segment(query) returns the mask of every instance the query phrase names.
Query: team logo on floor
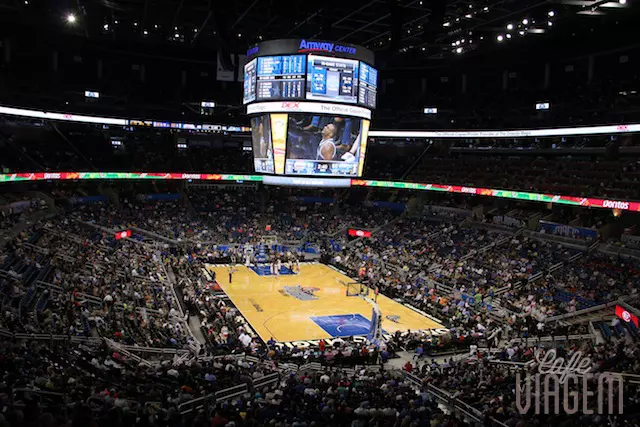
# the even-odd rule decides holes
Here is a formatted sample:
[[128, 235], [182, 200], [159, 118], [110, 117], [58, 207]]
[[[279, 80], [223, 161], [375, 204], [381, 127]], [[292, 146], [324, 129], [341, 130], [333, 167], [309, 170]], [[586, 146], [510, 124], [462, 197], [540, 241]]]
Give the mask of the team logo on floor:
[[283, 292], [291, 296], [300, 300], [315, 300], [319, 298], [314, 294], [321, 290], [316, 287], [302, 287], [298, 285], [296, 286], [283, 286]]

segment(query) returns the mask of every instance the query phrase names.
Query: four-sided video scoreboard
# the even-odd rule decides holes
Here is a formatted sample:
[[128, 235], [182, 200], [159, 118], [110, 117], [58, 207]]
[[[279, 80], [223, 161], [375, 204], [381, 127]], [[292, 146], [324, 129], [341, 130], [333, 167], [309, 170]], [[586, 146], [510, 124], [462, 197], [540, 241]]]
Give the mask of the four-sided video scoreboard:
[[255, 171], [259, 173], [295, 176], [327, 176], [358, 177], [362, 175], [372, 111], [376, 106], [378, 72], [373, 66], [373, 52], [362, 47], [315, 40], [288, 39], [262, 42], [247, 51], [248, 61], [244, 68], [244, 88], [243, 101], [250, 117]]

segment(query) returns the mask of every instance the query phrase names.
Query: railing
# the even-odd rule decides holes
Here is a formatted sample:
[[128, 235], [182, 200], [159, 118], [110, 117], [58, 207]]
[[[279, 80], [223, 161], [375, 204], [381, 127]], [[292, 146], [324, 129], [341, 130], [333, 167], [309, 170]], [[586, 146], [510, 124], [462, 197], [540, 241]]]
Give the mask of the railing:
[[618, 304], [618, 300], [612, 301], [608, 303], [602, 304], [584, 309], [569, 313], [554, 316], [546, 317], [545, 322], [559, 321], [587, 314], [605, 309]]
[[262, 388], [275, 386], [280, 380], [280, 375], [276, 372], [253, 380], [250, 384], [242, 384], [230, 387], [192, 400], [178, 405], [178, 410], [182, 416], [196, 411], [204, 410], [207, 415], [211, 407], [213, 407], [219, 402], [224, 402], [244, 395], [253, 390]]
[[[437, 399], [446, 404], [455, 412], [461, 414], [476, 424], [485, 426], [484, 417], [481, 411], [458, 399], [453, 397], [451, 394], [431, 384], [424, 385], [423, 381], [415, 375], [405, 372], [405, 379], [414, 386], [425, 391]], [[490, 419], [492, 424], [491, 425], [495, 427], [508, 427], [508, 426], [492, 417]]]

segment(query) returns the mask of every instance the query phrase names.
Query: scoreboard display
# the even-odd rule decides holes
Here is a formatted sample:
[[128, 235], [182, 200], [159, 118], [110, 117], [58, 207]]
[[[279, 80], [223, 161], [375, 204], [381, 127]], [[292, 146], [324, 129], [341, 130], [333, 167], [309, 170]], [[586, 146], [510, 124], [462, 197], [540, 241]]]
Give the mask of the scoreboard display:
[[265, 174], [271, 179], [282, 179], [286, 176], [302, 181], [312, 176], [348, 179], [362, 176], [363, 172], [372, 113], [376, 106], [378, 70], [373, 67], [375, 57], [373, 52], [365, 47], [329, 41], [301, 39], [282, 39], [260, 42], [247, 50], [248, 61], [244, 67], [244, 91], [243, 102], [247, 107], [246, 113], [251, 117], [252, 145], [255, 172]]
[[254, 59], [246, 64], [244, 68], [244, 84], [243, 103], [245, 104], [256, 100], [256, 67], [257, 59]]
[[309, 101], [330, 102], [351, 105], [358, 105], [370, 109], [376, 109], [378, 70], [372, 66], [374, 53], [362, 47], [341, 45], [335, 43], [288, 39], [262, 43], [249, 49], [247, 55], [251, 58], [244, 67], [244, 89], [243, 104], [273, 101]]
[[257, 83], [256, 96], [255, 100], [261, 101], [270, 100], [276, 100], [299, 99], [304, 96], [306, 59], [305, 55], [280, 55], [276, 56], [261, 57], [257, 58]]
[[358, 99], [358, 76], [359, 62], [355, 60], [309, 55], [308, 60], [307, 85], [306, 98], [310, 100], [333, 101], [344, 103], [357, 103]]
[[376, 108], [377, 84], [378, 73], [376, 69], [361, 61], [359, 71], [359, 86], [358, 103], [362, 104], [371, 108]]

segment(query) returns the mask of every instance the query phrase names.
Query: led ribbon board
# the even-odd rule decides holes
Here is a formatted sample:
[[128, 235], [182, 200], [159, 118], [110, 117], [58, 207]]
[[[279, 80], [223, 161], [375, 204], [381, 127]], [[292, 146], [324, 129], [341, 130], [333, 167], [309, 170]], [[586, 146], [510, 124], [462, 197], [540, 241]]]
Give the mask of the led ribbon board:
[[402, 182], [367, 180], [362, 180], [352, 179], [351, 186], [362, 186], [401, 189], [434, 191], [458, 193], [471, 194], [485, 196], [549, 203], [554, 203], [577, 206], [602, 208], [635, 211], [640, 211], [640, 202], [625, 201], [557, 195], [493, 189], [457, 186], [442, 184], [434, 184]]
[[332, 187], [362, 186], [383, 188], [446, 192], [505, 198], [546, 203], [555, 203], [576, 206], [612, 209], [640, 212], [640, 202], [580, 197], [484, 188], [468, 187], [438, 184], [354, 179], [318, 178], [293, 178], [290, 182], [281, 181], [275, 177], [256, 175], [173, 173], [117, 172], [36, 172], [28, 173], [0, 174], [0, 183], [17, 182], [22, 181], [63, 180], [115, 179], [132, 180], [142, 179], [224, 181], [235, 181], [262, 182], [273, 185], [296, 185]]

